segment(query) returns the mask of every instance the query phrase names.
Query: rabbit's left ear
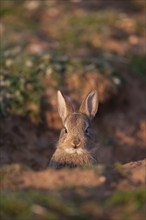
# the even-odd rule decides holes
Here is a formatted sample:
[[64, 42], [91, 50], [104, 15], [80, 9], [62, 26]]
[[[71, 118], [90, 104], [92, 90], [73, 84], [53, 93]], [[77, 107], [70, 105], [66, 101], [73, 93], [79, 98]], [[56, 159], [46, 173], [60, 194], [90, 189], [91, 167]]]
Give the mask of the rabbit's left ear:
[[74, 112], [74, 108], [71, 102], [68, 97], [64, 96], [60, 91], [57, 92], [58, 102], [58, 111], [61, 118], [63, 122], [64, 122], [64, 121], [69, 114]]
[[91, 91], [83, 101], [81, 104], [79, 111], [80, 112], [86, 114], [90, 119], [91, 120], [92, 120], [96, 113], [98, 108], [98, 98], [97, 91]]

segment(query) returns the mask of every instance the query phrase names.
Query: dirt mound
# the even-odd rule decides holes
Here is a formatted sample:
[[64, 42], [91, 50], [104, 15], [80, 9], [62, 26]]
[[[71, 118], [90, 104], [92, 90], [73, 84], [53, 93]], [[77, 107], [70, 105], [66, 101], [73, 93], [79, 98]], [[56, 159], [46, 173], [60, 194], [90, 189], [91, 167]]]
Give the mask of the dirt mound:
[[81, 168], [69, 169], [62, 169], [57, 171], [50, 169], [43, 171], [33, 171], [28, 169], [27, 167], [21, 166], [19, 164], [7, 166], [1, 169], [0, 173], [2, 181], [1, 182], [1, 188], [16, 189], [28, 188], [47, 189], [65, 188], [72, 187], [101, 187], [109, 189], [111, 191], [116, 189], [125, 190], [126, 185], [126, 189], [130, 189], [138, 187], [145, 187], [145, 172], [146, 160], [136, 162], [132, 162], [124, 165], [116, 164], [113, 166], [109, 166], [107, 167], [99, 165], [82, 169]]

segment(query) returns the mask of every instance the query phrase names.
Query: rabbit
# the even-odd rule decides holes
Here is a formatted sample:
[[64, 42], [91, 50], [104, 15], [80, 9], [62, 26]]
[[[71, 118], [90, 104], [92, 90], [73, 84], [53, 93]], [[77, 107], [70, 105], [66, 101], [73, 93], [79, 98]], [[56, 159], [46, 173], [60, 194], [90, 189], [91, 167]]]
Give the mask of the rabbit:
[[57, 92], [58, 102], [58, 111], [63, 123], [63, 128], [61, 129], [60, 136], [58, 142], [56, 146], [56, 150], [53, 155], [50, 161], [49, 166], [50, 168], [59, 169], [65, 167], [73, 168], [80, 166], [96, 164], [97, 161], [92, 154], [91, 151], [94, 146], [95, 142], [93, 133], [91, 127], [91, 122], [95, 115], [97, 111], [98, 107], [98, 96], [97, 91], [91, 91], [82, 102], [80, 106], [79, 111], [76, 112], [70, 100], [67, 96], [62, 95], [60, 91]]

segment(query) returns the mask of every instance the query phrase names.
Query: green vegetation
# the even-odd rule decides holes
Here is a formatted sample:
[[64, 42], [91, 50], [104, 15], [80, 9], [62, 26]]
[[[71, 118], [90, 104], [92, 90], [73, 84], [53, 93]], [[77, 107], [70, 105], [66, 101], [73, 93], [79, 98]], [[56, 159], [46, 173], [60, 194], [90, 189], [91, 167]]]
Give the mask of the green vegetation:
[[93, 13], [91, 14], [80, 13], [76, 15], [71, 14], [71, 15], [67, 14], [65, 18], [65, 28], [62, 28], [63, 24], [61, 25], [62, 31], [61, 29], [61, 34], [59, 33], [58, 32], [57, 39], [59, 42], [60, 47], [62, 51], [66, 51], [73, 50], [79, 48], [83, 48], [92, 49], [100, 47], [102, 43], [102, 41], [100, 38], [101, 35], [106, 35], [106, 37], [109, 37], [111, 32], [110, 31], [111, 27], [113, 27], [117, 18], [117, 16], [116, 12], [112, 11], [108, 10], [110, 11], [95, 12], [91, 12]]
[[[2, 117], [11, 114], [15, 114], [23, 116], [28, 116], [32, 119], [39, 118], [39, 114], [40, 100], [46, 88], [53, 87], [57, 89], [59, 86], [63, 85], [64, 81], [64, 74], [73, 74], [77, 72], [82, 76], [88, 72], [95, 71], [99, 71], [106, 76], [112, 80], [112, 77], [115, 77], [115, 72], [110, 61], [103, 57], [95, 59], [89, 58], [90, 59], [85, 58], [79, 59], [74, 58], [70, 58], [66, 56], [62, 56], [58, 54], [43, 54], [45, 55], [23, 53], [21, 47], [13, 47], [10, 49], [5, 49], [1, 55], [1, 71], [0, 78], [1, 84], [0, 88], [1, 92], [0, 107], [0, 114]], [[53, 85], [51, 81], [53, 78], [55, 82]]]
[[145, 80], [146, 78], [146, 56], [144, 55], [133, 55], [130, 60], [129, 67], [132, 72], [144, 78]]
[[113, 169], [118, 172], [118, 173], [121, 177], [125, 177], [129, 175], [124, 171], [122, 164], [118, 162], [117, 162], [113, 165]]
[[40, 217], [42, 218], [40, 219], [52, 219], [56, 220], [60, 218], [68, 219], [70, 217], [76, 219], [86, 219], [88, 218], [83, 218], [84, 214], [80, 211], [77, 208], [72, 202], [62, 200], [61, 198], [52, 196], [47, 193], [39, 191], [30, 191], [28, 192], [18, 192], [14, 193], [10, 192], [9, 193], [3, 192], [1, 196], [1, 201], [4, 201], [0, 203], [1, 208], [0, 215], [1, 219], [5, 220], [10, 219], [14, 219], [18, 220], [22, 219], [33, 219], [33, 216]]
[[133, 203], [134, 206], [139, 209], [143, 209], [144, 208], [144, 204], [146, 199], [145, 191], [143, 190], [140, 190], [136, 191], [121, 192], [117, 192], [114, 194], [104, 202], [108, 207], [117, 206], [122, 204], [126, 204], [128, 207], [128, 203]]
[[[118, 209], [119, 218], [125, 216], [129, 219], [134, 219], [134, 214], [141, 219], [144, 215], [144, 207], [145, 195], [144, 190], [140, 190], [127, 192], [118, 192], [114, 193], [111, 197], [106, 199], [103, 201], [98, 201], [92, 200], [92, 207], [90, 201], [85, 201], [81, 196], [77, 195], [71, 199], [64, 199], [60, 196], [54, 196], [48, 192], [39, 191], [31, 190], [32, 191], [2, 192], [1, 197], [0, 203], [1, 208], [0, 211], [0, 215], [1, 219], [6, 220], [11, 219], [20, 220], [33, 219], [34, 217], [44, 219], [52, 219], [56, 220], [61, 218], [66, 219], [71, 218], [69, 219], [86, 220], [90, 217], [89, 216], [93, 219], [105, 219], [105, 217], [109, 218], [110, 215], [115, 218], [117, 214]], [[107, 214], [107, 209], [111, 210], [108, 215]]]
[[27, 219], [31, 219], [32, 214], [31, 211], [31, 200], [28, 196], [26, 197], [24, 193], [22, 198], [19, 193], [9, 193], [7, 194], [2, 192], [1, 194], [0, 205], [1, 209], [0, 210], [0, 215], [1, 219], [5, 220], [12, 219], [12, 220], [14, 219], [18, 220], [23, 219], [21, 220]]
[[[10, 51], [5, 51], [3, 57], [2, 55], [1, 64], [1, 76], [0, 74], [1, 80], [1, 98], [0, 103], [1, 101], [1, 107], [0, 112], [2, 116], [6, 116], [8, 112], [9, 113], [13, 114], [14, 113], [20, 115], [25, 115], [29, 114], [33, 116], [38, 113], [38, 107], [41, 95], [43, 90], [43, 86], [41, 81], [44, 75], [44, 74], [39, 67], [39, 61], [37, 56], [23, 56], [16, 54], [16, 55]], [[38, 64], [37, 66], [34, 64]]]
[[[105, 207], [109, 210], [111, 210], [111, 215], [114, 216], [114, 219], [118, 219], [120, 215], [120, 219], [128, 219], [126, 220], [133, 219], [144, 219], [145, 213], [145, 206], [146, 196], [145, 191], [144, 189], [140, 189], [135, 191], [122, 192], [118, 192], [114, 193], [111, 197], [104, 201], [104, 203]], [[122, 210], [121, 208], [122, 206]]]

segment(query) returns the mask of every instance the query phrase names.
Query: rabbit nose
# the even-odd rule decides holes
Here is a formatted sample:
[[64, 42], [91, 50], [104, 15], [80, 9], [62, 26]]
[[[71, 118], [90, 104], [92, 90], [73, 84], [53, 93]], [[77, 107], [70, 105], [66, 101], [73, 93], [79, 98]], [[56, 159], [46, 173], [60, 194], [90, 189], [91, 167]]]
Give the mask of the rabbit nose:
[[74, 148], [78, 148], [79, 147], [81, 142], [80, 139], [76, 139], [71, 142], [73, 143], [71, 143]]

